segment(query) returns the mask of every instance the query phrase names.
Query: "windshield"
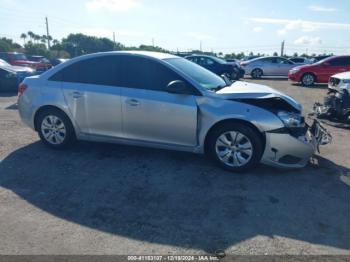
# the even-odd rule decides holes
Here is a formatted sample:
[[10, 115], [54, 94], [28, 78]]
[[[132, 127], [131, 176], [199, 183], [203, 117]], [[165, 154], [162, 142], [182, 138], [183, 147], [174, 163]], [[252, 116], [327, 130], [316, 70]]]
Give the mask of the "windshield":
[[27, 57], [23, 54], [13, 54], [11, 55], [13, 60], [27, 60]]
[[217, 62], [222, 64], [226, 64], [227, 62], [227, 61], [217, 57], [210, 57]]
[[167, 62], [185, 74], [191, 78], [204, 88], [207, 89], [216, 89], [220, 87], [225, 87], [226, 85], [225, 81], [221, 78], [213, 73], [198, 65], [187, 60], [188, 59], [178, 58], [172, 58], [170, 59], [165, 59], [166, 63]]
[[5, 61], [1, 59], [0, 60], [0, 66], [12, 66], [9, 64]]

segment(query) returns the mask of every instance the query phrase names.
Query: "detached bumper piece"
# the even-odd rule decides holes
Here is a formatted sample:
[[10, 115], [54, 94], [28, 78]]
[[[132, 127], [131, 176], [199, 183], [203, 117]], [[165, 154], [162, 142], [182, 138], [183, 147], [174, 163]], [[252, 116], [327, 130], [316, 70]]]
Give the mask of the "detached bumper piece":
[[311, 132], [312, 139], [314, 140], [313, 142], [318, 152], [320, 152], [319, 148], [320, 146], [328, 144], [332, 142], [332, 138], [331, 134], [327, 131], [327, 129], [322, 126], [322, 125], [318, 120], [314, 119], [313, 122], [313, 123], [309, 129], [310, 134]]

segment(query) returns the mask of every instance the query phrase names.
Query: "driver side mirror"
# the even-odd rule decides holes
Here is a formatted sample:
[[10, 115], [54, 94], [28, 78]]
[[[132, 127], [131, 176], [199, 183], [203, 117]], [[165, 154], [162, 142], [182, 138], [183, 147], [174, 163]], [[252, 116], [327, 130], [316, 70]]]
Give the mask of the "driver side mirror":
[[179, 80], [176, 80], [171, 82], [166, 86], [165, 91], [166, 91], [170, 93], [179, 94], [186, 94], [188, 90], [186, 85], [183, 81]]

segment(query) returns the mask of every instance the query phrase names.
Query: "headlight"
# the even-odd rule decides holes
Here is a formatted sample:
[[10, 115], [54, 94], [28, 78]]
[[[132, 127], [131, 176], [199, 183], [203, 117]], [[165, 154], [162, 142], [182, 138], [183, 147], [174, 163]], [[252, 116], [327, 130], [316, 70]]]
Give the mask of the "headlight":
[[281, 111], [277, 113], [277, 115], [281, 120], [287, 128], [293, 128], [302, 127], [306, 124], [305, 123], [304, 117], [297, 113], [282, 111]]
[[293, 74], [297, 73], [300, 69], [292, 69], [291, 68], [290, 73]]
[[349, 84], [350, 83], [350, 79], [343, 79], [342, 82], [346, 84]]

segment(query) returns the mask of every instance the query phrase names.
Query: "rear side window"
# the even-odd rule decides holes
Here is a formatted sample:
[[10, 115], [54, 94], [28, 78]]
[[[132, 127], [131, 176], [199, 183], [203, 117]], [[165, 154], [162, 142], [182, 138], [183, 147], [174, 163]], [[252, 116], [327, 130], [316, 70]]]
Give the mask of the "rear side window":
[[88, 84], [101, 85], [116, 86], [118, 81], [118, 72], [121, 70], [118, 70], [120, 65], [119, 56], [103, 56], [101, 57], [97, 57], [80, 61], [64, 68], [49, 78], [50, 81], [57, 81]]
[[170, 69], [158, 62], [147, 59], [142, 57], [132, 56], [121, 56], [122, 69], [119, 80], [119, 85], [123, 87], [161, 91], [171, 82], [175, 80], [180, 80], [185, 81], [177, 74]]
[[329, 63], [333, 66], [350, 66], [350, 57], [338, 57], [340, 58], [335, 58], [329, 61]]

